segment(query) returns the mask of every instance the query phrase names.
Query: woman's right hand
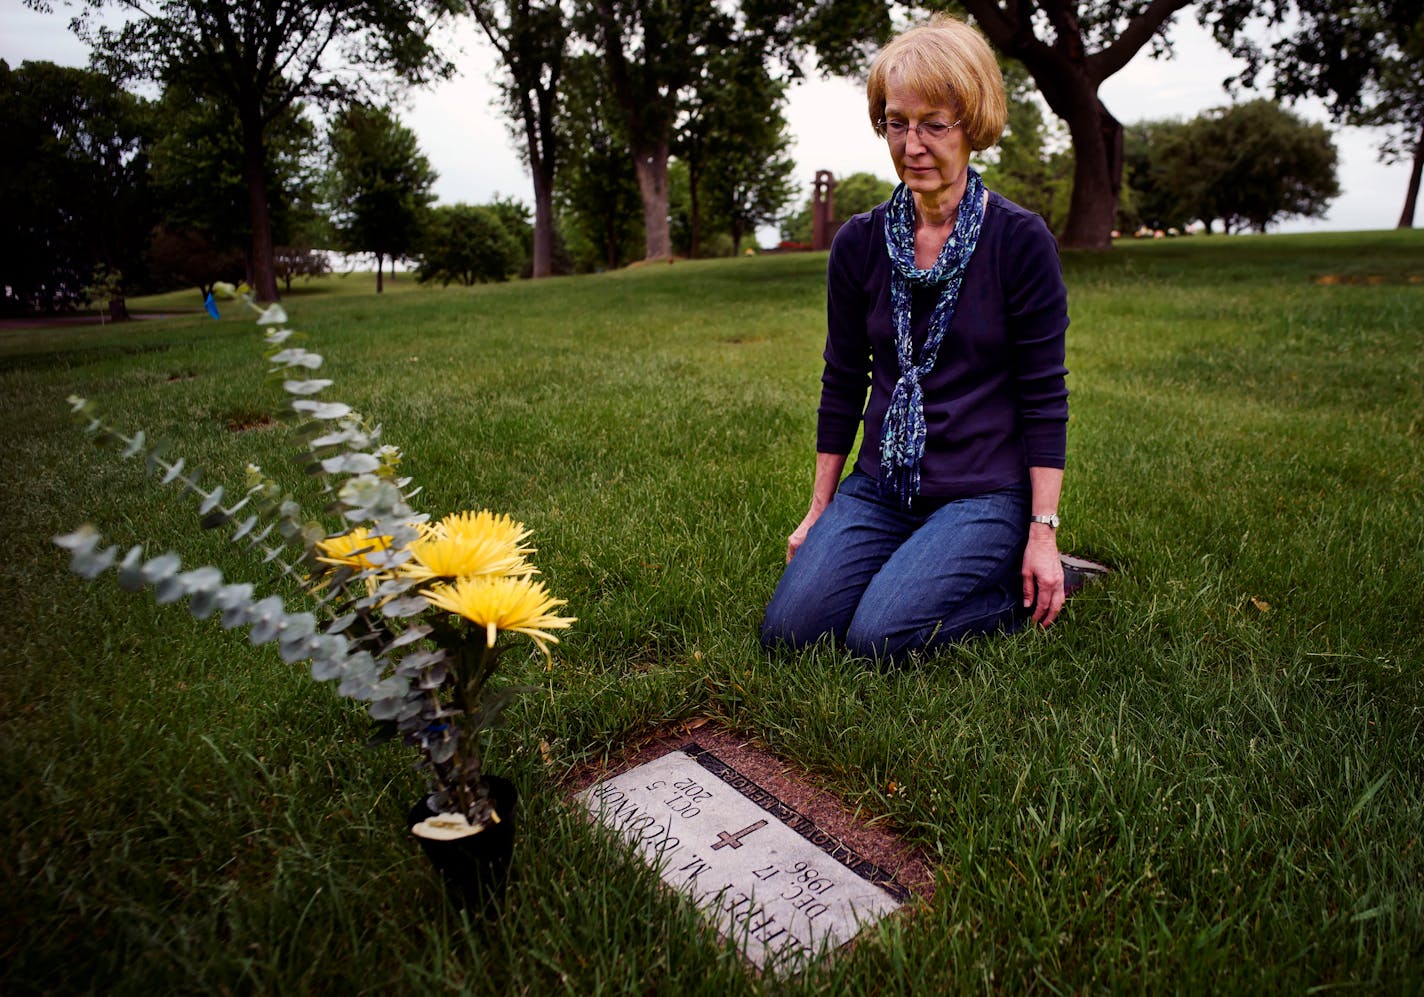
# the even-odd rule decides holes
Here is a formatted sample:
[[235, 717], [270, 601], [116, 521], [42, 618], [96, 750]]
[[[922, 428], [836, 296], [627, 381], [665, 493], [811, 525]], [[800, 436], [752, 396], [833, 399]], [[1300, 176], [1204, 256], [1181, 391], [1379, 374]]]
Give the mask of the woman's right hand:
[[788, 564], [805, 540], [809, 531], [818, 519], [824, 510], [824, 506], [814, 504], [798, 526], [788, 538], [786, 559]]
[[789, 564], [805, 540], [809, 532], [834, 497], [846, 459], [846, 455], [817, 452], [815, 474], [809, 511], [798, 526], [788, 538], [786, 559]]

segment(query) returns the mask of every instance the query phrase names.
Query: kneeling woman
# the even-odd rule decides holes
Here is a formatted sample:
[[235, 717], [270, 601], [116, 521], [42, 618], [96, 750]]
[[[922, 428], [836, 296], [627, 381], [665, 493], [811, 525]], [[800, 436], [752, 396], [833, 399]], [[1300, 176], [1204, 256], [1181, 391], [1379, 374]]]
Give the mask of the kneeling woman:
[[[766, 611], [762, 642], [800, 647], [830, 636], [868, 657], [890, 657], [1033, 621], [1047, 627], [1063, 607], [1064, 589], [1055, 533], [1066, 446], [1067, 396], [1064, 361], [1067, 305], [1055, 241], [1041, 218], [985, 188], [968, 157], [998, 141], [1005, 123], [1005, 94], [994, 54], [978, 31], [943, 15], [894, 39], [874, 61], [867, 85], [870, 119], [888, 147], [900, 182], [889, 201], [849, 220], [835, 236], [828, 265], [828, 323], [813, 494], [809, 511], [788, 540], [787, 568]], [[864, 438], [851, 474], [839, 480], [860, 423]]]

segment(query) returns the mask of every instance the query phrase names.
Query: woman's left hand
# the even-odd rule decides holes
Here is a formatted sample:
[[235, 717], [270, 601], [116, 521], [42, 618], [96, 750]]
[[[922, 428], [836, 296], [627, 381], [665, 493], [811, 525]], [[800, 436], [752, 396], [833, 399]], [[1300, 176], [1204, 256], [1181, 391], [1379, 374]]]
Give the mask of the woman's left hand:
[[1054, 530], [1045, 524], [1031, 524], [1029, 531], [1029, 537], [1024, 553], [1022, 571], [1024, 608], [1032, 607], [1032, 619], [1044, 628], [1052, 624], [1061, 610], [1065, 599], [1064, 578]]

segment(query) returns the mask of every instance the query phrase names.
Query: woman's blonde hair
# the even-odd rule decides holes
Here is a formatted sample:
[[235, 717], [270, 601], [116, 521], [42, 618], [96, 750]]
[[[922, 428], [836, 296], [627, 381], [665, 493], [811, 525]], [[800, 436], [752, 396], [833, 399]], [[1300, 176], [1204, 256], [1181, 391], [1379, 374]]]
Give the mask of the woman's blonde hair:
[[952, 108], [960, 118], [972, 150], [978, 151], [996, 144], [1004, 129], [1007, 112], [1003, 81], [995, 54], [979, 30], [947, 14], [938, 14], [927, 24], [909, 29], [888, 43], [874, 59], [867, 83], [868, 113], [877, 134], [884, 135], [882, 123], [891, 78], [930, 102]]

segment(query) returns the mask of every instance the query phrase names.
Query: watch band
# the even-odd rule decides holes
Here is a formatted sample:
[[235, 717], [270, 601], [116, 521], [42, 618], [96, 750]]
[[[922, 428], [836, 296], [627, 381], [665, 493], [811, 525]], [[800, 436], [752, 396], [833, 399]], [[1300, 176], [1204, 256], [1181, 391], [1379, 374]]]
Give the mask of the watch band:
[[1030, 515], [1030, 523], [1039, 523], [1044, 524], [1055, 530], [1059, 528], [1061, 521], [1057, 514], [1050, 514], [1046, 515]]

